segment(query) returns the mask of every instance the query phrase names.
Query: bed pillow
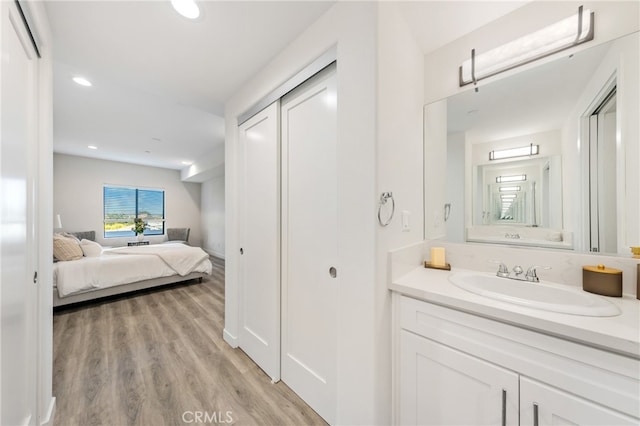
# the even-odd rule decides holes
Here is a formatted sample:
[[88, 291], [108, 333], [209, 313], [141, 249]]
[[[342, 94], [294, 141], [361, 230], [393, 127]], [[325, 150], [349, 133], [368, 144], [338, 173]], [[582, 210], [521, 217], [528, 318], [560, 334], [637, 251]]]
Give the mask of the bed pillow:
[[54, 234], [53, 241], [53, 254], [56, 259], [60, 261], [66, 261], [75, 260], [79, 259], [83, 257], [83, 252], [78, 241], [72, 238], [66, 237], [60, 234]]
[[97, 242], [86, 239], [82, 239], [80, 242], [80, 246], [83, 253], [85, 257], [99, 257], [102, 253], [102, 246]]

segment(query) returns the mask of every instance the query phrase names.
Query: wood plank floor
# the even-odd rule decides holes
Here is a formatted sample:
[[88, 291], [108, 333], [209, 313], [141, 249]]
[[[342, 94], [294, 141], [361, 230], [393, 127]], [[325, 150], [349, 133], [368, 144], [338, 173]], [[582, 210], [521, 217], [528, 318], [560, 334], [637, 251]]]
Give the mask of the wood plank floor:
[[276, 384], [239, 349], [232, 349], [222, 338], [224, 315], [224, 261], [213, 257], [214, 274], [200, 283], [181, 284], [54, 311], [53, 324], [54, 353], [53, 394], [57, 398], [55, 426], [82, 425], [150, 425], [213, 424], [262, 425], [326, 425], [324, 421], [282, 382]]

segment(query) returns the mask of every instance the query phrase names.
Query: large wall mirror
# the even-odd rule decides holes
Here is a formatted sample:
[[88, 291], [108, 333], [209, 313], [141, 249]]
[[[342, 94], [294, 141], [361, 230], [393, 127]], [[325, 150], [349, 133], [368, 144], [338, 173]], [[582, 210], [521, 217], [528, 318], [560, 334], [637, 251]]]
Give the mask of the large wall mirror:
[[[638, 32], [624, 37], [579, 51], [480, 86], [479, 91], [469, 90], [425, 107], [425, 238], [442, 238], [454, 242], [485, 242], [611, 253], [628, 254], [630, 245], [640, 245], [640, 233], [637, 216], [640, 195], [638, 165], [640, 157], [638, 116], [639, 112], [638, 53], [640, 49]], [[442, 180], [443, 173], [447, 181], [441, 195], [427, 189]]]

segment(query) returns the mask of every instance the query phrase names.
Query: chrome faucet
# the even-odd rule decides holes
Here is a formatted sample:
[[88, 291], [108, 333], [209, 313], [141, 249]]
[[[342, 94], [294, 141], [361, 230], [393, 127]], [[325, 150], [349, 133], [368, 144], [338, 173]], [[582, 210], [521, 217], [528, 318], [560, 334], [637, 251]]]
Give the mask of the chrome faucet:
[[[504, 263], [500, 262], [498, 270], [496, 274], [499, 277], [522, 281], [537, 283], [540, 281], [537, 275], [537, 269], [541, 267], [541, 266], [536, 265], [529, 267], [525, 274], [522, 267], [518, 265], [514, 266], [511, 272], [509, 272], [508, 267]], [[551, 269], [551, 267], [542, 267], [544, 269]]]

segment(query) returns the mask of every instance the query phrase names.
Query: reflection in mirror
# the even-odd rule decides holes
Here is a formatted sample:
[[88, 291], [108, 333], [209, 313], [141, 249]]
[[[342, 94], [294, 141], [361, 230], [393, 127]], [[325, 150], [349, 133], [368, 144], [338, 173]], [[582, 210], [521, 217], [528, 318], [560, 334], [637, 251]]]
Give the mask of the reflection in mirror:
[[[425, 107], [425, 238], [440, 238], [446, 233], [446, 239], [453, 242], [476, 241], [628, 254], [630, 245], [640, 245], [640, 226], [635, 213], [639, 205], [637, 160], [640, 156], [637, 121], [639, 84], [637, 79], [639, 42], [638, 32], [628, 36], [586, 49], [481, 86], [478, 93], [469, 90]], [[502, 154], [508, 149], [536, 146], [536, 152], [510, 158], [500, 155], [489, 156], [491, 152]], [[429, 189], [439, 178], [433, 173], [445, 173], [446, 183], [444, 198], [440, 199]], [[507, 176], [527, 176], [520, 181], [504, 182]], [[447, 204], [449, 218], [441, 220], [441, 212]], [[440, 154], [437, 147], [446, 144], [446, 153]], [[444, 162], [447, 170], [438, 169]]]

